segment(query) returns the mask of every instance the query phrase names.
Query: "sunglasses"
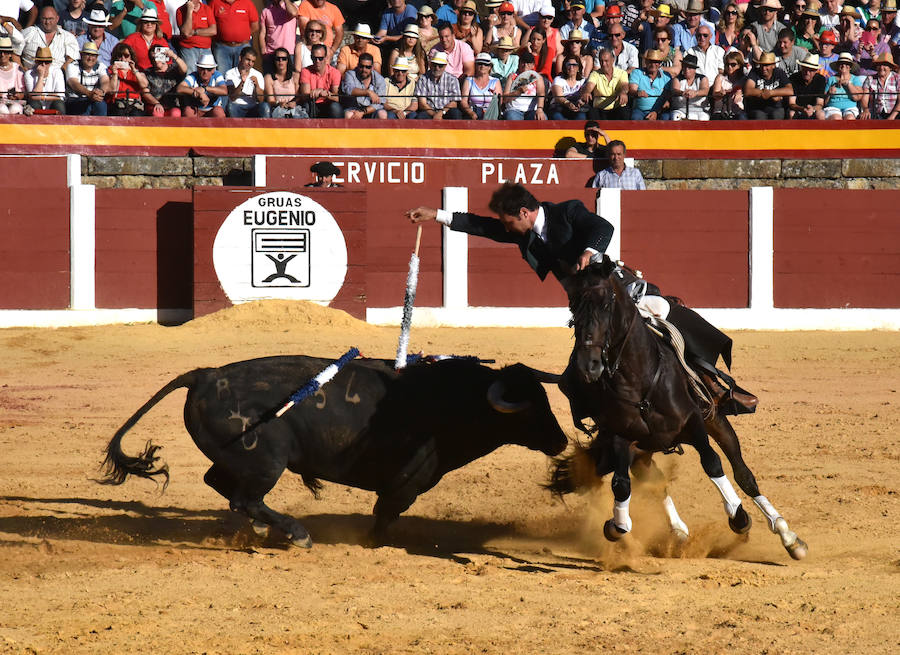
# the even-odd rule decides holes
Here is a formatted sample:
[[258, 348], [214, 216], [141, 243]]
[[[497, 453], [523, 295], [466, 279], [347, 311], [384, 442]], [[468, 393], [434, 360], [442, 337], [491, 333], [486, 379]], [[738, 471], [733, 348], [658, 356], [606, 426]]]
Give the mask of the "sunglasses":
[[369, 70], [373, 68], [373, 66], [372, 65], [368, 65], [358, 64], [358, 68], [362, 70]]
[[656, 37], [656, 40], [660, 42], [665, 42], [670, 40], [669, 37], [665, 36], [660, 36]]
[[461, 15], [472, 16], [476, 15], [475, 14], [475, 12], [470, 10], [464, 10], [460, 12]]
[[711, 35], [706, 33], [698, 33], [697, 36], [697, 38], [710, 38]]
[[510, 16], [514, 15], [514, 12], [500, 12], [500, 15], [503, 16]]
[[273, 58], [276, 61], [287, 61], [289, 57], [285, 56], [277, 56]]
[[442, 68], [446, 67], [446, 64], [445, 64], [433, 62], [431, 64], [433, 67]]
[[622, 38], [624, 37], [624, 33], [613, 33], [615, 34], [610, 34], [610, 37], [613, 38]]
[[311, 56], [311, 59], [314, 61], [322, 61], [326, 59], [326, 57], [324, 56]]
[[725, 12], [723, 12], [727, 15], [734, 15], [734, 16], [738, 15], [739, 12], [735, 10], [729, 10]]
[[736, 62], [727, 62], [725, 65], [730, 68], [734, 67], [738, 67], [738, 63]]
[[760, 11], [764, 13], [771, 13], [776, 11], [775, 9], [767, 7], [764, 7], [760, 8]]

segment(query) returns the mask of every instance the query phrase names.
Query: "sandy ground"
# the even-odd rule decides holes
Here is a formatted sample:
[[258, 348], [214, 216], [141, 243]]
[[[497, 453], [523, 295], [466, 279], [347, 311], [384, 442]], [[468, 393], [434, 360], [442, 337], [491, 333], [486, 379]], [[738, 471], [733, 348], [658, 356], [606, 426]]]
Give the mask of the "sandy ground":
[[[201, 477], [209, 464], [189, 439], [181, 419], [184, 391], [174, 393], [142, 420], [123, 443], [132, 454], [150, 437], [163, 446], [173, 480], [163, 496], [152, 482], [132, 479], [119, 488], [95, 484], [103, 449], [118, 426], [165, 382], [188, 369], [272, 354], [299, 353], [335, 357], [354, 344], [371, 356], [393, 357], [398, 331], [368, 326], [335, 311], [273, 302], [231, 309], [177, 328], [146, 325], [48, 330], [0, 330], [0, 653], [558, 653], [607, 651], [661, 653], [900, 653], [900, 555], [898, 551], [900, 428], [900, 333], [736, 333], [736, 374], [743, 385], [761, 395], [760, 411], [735, 421], [746, 457], [764, 492], [810, 546], [807, 560], [792, 562], [751, 503], [748, 508], [756, 523], [747, 539], [729, 532], [720, 501], [693, 453], [662, 458], [676, 503], [693, 534], [683, 549], [673, 549], [661, 535], [661, 512], [651, 494], [637, 490], [632, 505], [636, 530], [618, 545], [605, 542], [599, 529], [613, 508], [606, 488], [558, 502], [541, 489], [549, 464], [541, 454], [510, 445], [448, 476], [392, 527], [392, 546], [369, 550], [361, 545], [371, 524], [372, 493], [329, 484], [315, 501], [296, 476], [286, 473], [267, 501], [304, 521], [316, 544], [309, 551], [257, 539]], [[412, 347], [430, 353], [466, 353], [560, 372], [571, 344], [569, 330], [421, 330], [413, 332]], [[550, 388], [553, 409], [574, 438], [563, 397]]]

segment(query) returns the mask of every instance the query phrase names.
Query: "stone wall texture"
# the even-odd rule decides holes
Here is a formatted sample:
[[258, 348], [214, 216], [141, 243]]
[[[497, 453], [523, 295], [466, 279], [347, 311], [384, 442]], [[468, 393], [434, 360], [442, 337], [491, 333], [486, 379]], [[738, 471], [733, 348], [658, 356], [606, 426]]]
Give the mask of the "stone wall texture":
[[[636, 165], [641, 170], [649, 189], [748, 189], [754, 186], [799, 188], [900, 189], [900, 160], [855, 158], [851, 159], [754, 159], [732, 160], [710, 159], [662, 160], [639, 160]], [[84, 158], [82, 183], [104, 188], [190, 188], [197, 186], [252, 185], [252, 157], [113, 157], [91, 156]]]

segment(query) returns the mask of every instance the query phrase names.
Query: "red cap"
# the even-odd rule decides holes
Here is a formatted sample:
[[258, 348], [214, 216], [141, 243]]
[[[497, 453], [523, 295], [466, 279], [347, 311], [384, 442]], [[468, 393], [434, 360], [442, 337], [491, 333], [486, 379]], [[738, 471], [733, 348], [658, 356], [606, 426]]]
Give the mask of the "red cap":
[[503, 2], [499, 8], [499, 12], [510, 12], [515, 13], [516, 11], [514, 5], [510, 2]]
[[829, 30], [825, 30], [820, 36], [820, 42], [825, 43], [836, 45], [838, 44], [837, 38], [833, 31]]
[[620, 6], [616, 4], [611, 6], [607, 8], [603, 16], [607, 18], [614, 17], [621, 17], [622, 14]]

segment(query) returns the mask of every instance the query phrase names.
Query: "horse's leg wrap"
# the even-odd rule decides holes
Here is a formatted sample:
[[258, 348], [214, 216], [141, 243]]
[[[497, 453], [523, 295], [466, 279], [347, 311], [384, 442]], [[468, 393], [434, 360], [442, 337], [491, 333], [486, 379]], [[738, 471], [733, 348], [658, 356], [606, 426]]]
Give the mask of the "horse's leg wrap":
[[718, 489], [723, 499], [724, 506], [727, 513], [730, 518], [734, 518], [741, 505], [741, 501], [727, 477], [723, 475], [719, 477], [710, 477], [710, 479]]
[[808, 549], [807, 544], [794, 533], [789, 527], [786, 521], [774, 507], [766, 497], [762, 495], [753, 497], [753, 501], [766, 517], [771, 531], [779, 536], [783, 545], [793, 559], [799, 560], [806, 556]]
[[630, 532], [632, 528], [632, 522], [629, 511], [630, 500], [630, 496], [623, 501], [615, 501], [613, 515], [614, 522], [617, 528], [624, 532]]
[[663, 506], [667, 515], [671, 530], [677, 535], [685, 538], [690, 534], [687, 526], [680, 517], [670, 496], [667, 495], [663, 502]]

